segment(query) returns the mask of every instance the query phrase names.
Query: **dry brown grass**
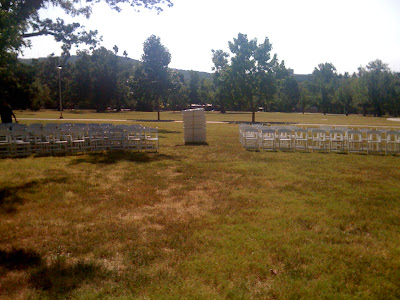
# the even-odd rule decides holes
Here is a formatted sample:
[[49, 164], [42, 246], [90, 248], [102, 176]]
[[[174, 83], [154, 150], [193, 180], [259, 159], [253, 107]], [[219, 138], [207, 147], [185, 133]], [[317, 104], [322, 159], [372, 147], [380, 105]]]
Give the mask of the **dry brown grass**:
[[116, 152], [54, 157], [35, 157], [1, 160], [0, 200], [0, 299], [30, 299], [165, 298], [204, 298], [208, 299], [245, 298], [253, 299], [320, 298], [395, 298], [399, 295], [399, 202], [400, 162], [398, 156], [357, 155], [271, 152], [247, 152], [239, 146], [237, 125], [215, 124], [208, 126], [208, 145], [184, 146], [182, 138], [182, 123], [149, 123], [160, 127], [161, 152], [152, 154]]

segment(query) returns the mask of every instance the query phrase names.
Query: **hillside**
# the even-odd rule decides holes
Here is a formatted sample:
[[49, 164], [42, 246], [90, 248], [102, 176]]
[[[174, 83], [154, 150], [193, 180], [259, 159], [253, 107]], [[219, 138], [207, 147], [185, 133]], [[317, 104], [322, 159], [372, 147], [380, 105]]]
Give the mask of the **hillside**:
[[[135, 59], [122, 57], [123, 56], [118, 56], [120, 63], [125, 64], [130, 64], [134, 66], [140, 63], [140, 61]], [[172, 68], [172, 69], [177, 71], [182, 74], [183, 74], [184, 78], [186, 81], [190, 80], [190, 74], [191, 70], [186, 70], [176, 69]], [[212, 79], [212, 73], [203, 72], [199, 71], [194, 71], [198, 73], [200, 78]], [[77, 62], [79, 60], [79, 56], [73, 55], [68, 58], [67, 62], [72, 64]], [[35, 60], [30, 58], [26, 59], [27, 58], [19, 58], [19, 61], [26, 64], [31, 65], [33, 60]], [[42, 57], [42, 58], [35, 59], [39, 61], [48, 59], [46, 57]]]

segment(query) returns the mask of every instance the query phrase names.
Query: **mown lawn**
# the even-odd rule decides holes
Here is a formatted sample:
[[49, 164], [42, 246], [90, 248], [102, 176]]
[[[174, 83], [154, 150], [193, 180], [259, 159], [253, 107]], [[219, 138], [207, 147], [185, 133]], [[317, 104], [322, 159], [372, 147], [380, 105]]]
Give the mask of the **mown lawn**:
[[[193, 299], [321, 299], [400, 299], [400, 156], [275, 152], [248, 152], [240, 147], [237, 124], [207, 124], [208, 145], [184, 146], [182, 123], [164, 122], [146, 122], [146, 126], [160, 127], [160, 153], [141, 153], [119, 152], [51, 157], [35, 157], [0, 160], [0, 299]], [[318, 118], [357, 124], [358, 117], [312, 115], [299, 121], [290, 120], [295, 114], [288, 114], [280, 122], [315, 123]], [[238, 114], [221, 116], [210, 112], [208, 119], [240, 118]], [[139, 117], [132, 112], [129, 120], [152, 119], [147, 113]], [[369, 118], [373, 125], [387, 125], [386, 120]], [[98, 115], [85, 112], [85, 118], [100, 119]], [[279, 115], [266, 117], [277, 120]], [[176, 119], [182, 118], [175, 112]]]

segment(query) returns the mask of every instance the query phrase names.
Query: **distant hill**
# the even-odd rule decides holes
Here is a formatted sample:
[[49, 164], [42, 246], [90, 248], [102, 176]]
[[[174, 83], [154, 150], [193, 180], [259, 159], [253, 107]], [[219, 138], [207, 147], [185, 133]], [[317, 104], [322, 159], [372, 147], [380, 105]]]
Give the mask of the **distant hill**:
[[[140, 61], [135, 59], [118, 56], [119, 59], [122, 64], [130, 64], [134, 66], [140, 63]], [[191, 70], [184, 70], [171, 68], [175, 70], [180, 73], [183, 74], [185, 81], [189, 81], [190, 79], [190, 74]], [[204, 78], [208, 79], [212, 79], [212, 73], [203, 72], [199, 71], [194, 71], [199, 74], [200, 79]], [[34, 59], [28, 58], [19, 58], [19, 62], [26, 64], [31, 65]], [[70, 63], [75, 63], [79, 60], [79, 56], [73, 55], [68, 58], [67, 62]], [[42, 61], [48, 59], [45, 57], [40, 57], [42, 58], [37, 58], [37, 60]]]
[[295, 74], [293, 75], [295, 79], [299, 82], [310, 81], [312, 80], [312, 74]]
[[[293, 74], [294, 78], [299, 82], [309, 81], [312, 80], [312, 74]], [[119, 56], [118, 58], [122, 64], [130, 64], [134, 66], [140, 63], [140, 61], [135, 59], [129, 58], [127, 58]], [[185, 81], [189, 81], [190, 79], [190, 74], [191, 70], [186, 70], [176, 69], [172, 68], [172, 69], [177, 71], [182, 74], [183, 74]], [[213, 73], [204, 72], [200, 71], [196, 71], [201, 79], [203, 78], [212, 80]], [[79, 58], [80, 57], [74, 55], [69, 57], [68, 62], [71, 63], [75, 63]], [[33, 59], [29, 59], [22, 58], [18, 59], [23, 63], [30, 65], [31, 64]], [[46, 57], [41, 57], [43, 58], [38, 58], [39, 61], [47, 59]]]

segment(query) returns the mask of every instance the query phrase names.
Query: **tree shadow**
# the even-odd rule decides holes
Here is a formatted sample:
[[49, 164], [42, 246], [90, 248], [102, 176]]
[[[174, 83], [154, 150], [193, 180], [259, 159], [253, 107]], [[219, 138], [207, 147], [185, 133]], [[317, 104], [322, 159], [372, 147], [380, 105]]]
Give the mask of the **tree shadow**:
[[209, 143], [207, 142], [186, 142], [188, 143], [180, 144], [175, 145], [175, 147], [191, 146], [209, 146]]
[[21, 249], [13, 249], [9, 251], [0, 250], [0, 266], [8, 270], [22, 270], [30, 268], [36, 266], [41, 265], [42, 261], [41, 257], [36, 252], [32, 251], [28, 251]]
[[160, 129], [158, 130], [159, 134], [178, 134], [183, 132], [181, 131], [173, 131], [162, 129]]
[[74, 160], [69, 164], [73, 165], [77, 165], [82, 163], [99, 164], [113, 164], [117, 163], [121, 161], [126, 161], [138, 163], [149, 163], [157, 161], [168, 160], [178, 160], [177, 157], [169, 155], [157, 153], [139, 152], [113, 151], [106, 151], [108, 152], [94, 153], [89, 153], [84, 156]]
[[29, 283], [36, 289], [46, 294], [52, 299], [63, 298], [68, 298], [68, 294], [82, 285], [94, 280], [98, 278], [102, 280], [106, 277], [106, 273], [103, 268], [91, 262], [87, 262], [79, 261], [73, 264], [67, 264], [65, 257], [57, 257], [50, 265], [44, 264], [34, 269], [30, 272]]
[[24, 204], [25, 199], [20, 197], [19, 193], [27, 191], [32, 193], [42, 185], [50, 183], [65, 183], [68, 178], [66, 176], [62, 176], [59, 178], [48, 178], [44, 179], [36, 180], [17, 186], [11, 187], [7, 187], [0, 189], [0, 214], [11, 214], [17, 212], [17, 207]]
[[128, 119], [128, 121], [141, 122], [147, 122], [162, 123], [175, 122], [175, 120], [159, 120], [143, 119]]
[[[107, 275], [107, 271], [102, 267], [90, 262], [84, 262], [80, 261], [71, 264], [67, 263], [66, 256], [56, 256], [49, 265], [39, 254], [34, 251], [29, 251], [21, 249], [13, 249], [10, 251], [0, 250], [0, 270], [2, 269], [1, 277], [6, 278], [8, 272], [23, 271], [28, 273], [27, 279], [30, 286], [47, 298], [52, 299], [68, 298], [69, 293], [86, 283], [97, 279], [104, 280]], [[5, 294], [13, 295], [18, 291], [20, 282], [15, 280], [12, 274], [7, 281], [7, 285], [4, 290]]]

